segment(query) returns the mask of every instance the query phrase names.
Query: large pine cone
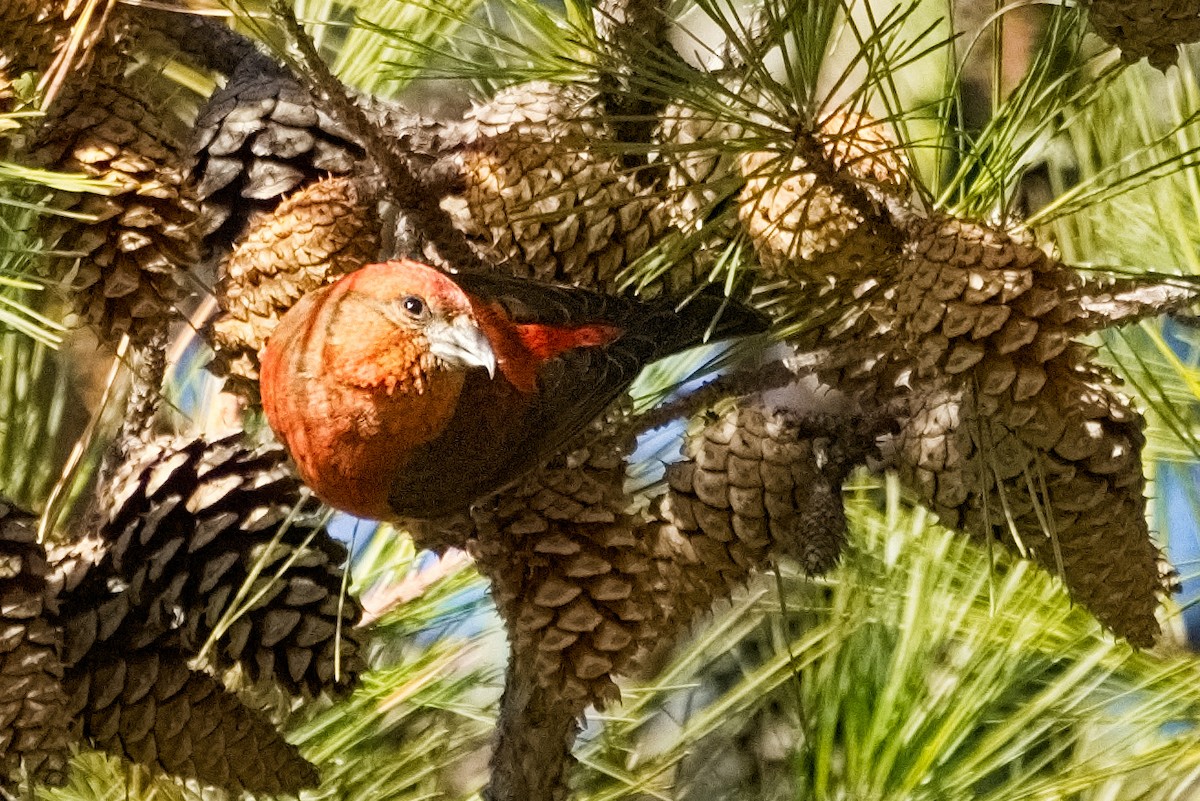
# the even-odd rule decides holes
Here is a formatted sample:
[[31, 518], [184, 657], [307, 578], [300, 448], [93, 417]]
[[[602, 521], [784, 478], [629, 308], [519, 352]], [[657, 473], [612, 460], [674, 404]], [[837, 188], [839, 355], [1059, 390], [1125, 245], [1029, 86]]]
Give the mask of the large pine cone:
[[800, 347], [817, 351], [818, 375], [864, 406], [894, 403], [906, 408], [890, 456], [905, 482], [943, 521], [987, 540], [995, 538], [1062, 575], [1073, 595], [1115, 632], [1140, 646], [1152, 643], [1159, 629], [1153, 616], [1163, 589], [1144, 516], [1141, 417], [1116, 390], [1116, 377], [1094, 365], [1091, 352], [1072, 341], [1080, 335], [1181, 305], [1196, 294], [1193, 289], [1130, 279], [1112, 281], [1088, 280], [1028, 242], [1001, 230], [936, 213], [891, 220], [905, 243], [898, 255], [877, 264], [873, 275], [806, 288], [820, 322], [796, 340]]
[[258, 354], [281, 317], [302, 296], [378, 258], [380, 246], [380, 222], [375, 199], [360, 182], [348, 177], [333, 176], [312, 183], [283, 201], [269, 214], [258, 215], [222, 266], [216, 294], [223, 313], [212, 325], [209, 338], [216, 354], [210, 369], [217, 375], [229, 375], [229, 385], [250, 397], [257, 398]]
[[1152, 645], [1160, 630], [1154, 614], [1166, 590], [1158, 568], [1159, 553], [1150, 537], [1145, 516], [1145, 487], [1140, 456], [1144, 442], [1141, 417], [1115, 388], [1117, 381], [1111, 374], [1073, 358], [1061, 358], [1046, 366], [1047, 380], [1034, 397], [1022, 403], [1013, 398], [1024, 390], [1014, 385], [995, 394], [968, 395], [962, 389], [926, 393], [915, 403], [912, 417], [897, 442], [900, 475], [945, 522], [984, 540], [994, 537], [1016, 552], [1026, 553], [1048, 570], [1061, 576], [1074, 597], [1117, 634], [1140, 646]]
[[33, 155], [40, 165], [109, 181], [118, 188], [111, 194], [83, 194], [65, 198], [64, 209], [87, 218], [49, 217], [47, 236], [56, 249], [73, 255], [56, 261], [61, 278], [84, 317], [110, 341], [126, 331], [154, 330], [171, 312], [179, 293], [179, 271], [195, 262], [197, 205], [183, 166], [182, 132], [172, 130], [171, 122], [140, 95], [145, 87], [123, 75], [128, 61], [124, 29], [118, 28], [98, 47], [88, 73], [67, 85], [49, 112]]
[[803, 416], [784, 410], [767, 411], [756, 398], [747, 399], [712, 419], [685, 442], [684, 460], [667, 467], [668, 490], [655, 507], [655, 517], [668, 527], [662, 534], [689, 567], [678, 579], [691, 586], [682, 588], [701, 607], [746, 579], [750, 568], [763, 564], [772, 552], [789, 556], [811, 574], [821, 574], [835, 566], [845, 541], [845, 523], [841, 493], [842, 481], [875, 450], [875, 429], [857, 417]]
[[667, 623], [658, 635], [663, 642], [710, 609], [711, 605], [748, 581], [754, 573], [782, 556], [791, 558], [810, 574], [820, 574], [835, 566], [847, 538], [841, 484], [850, 471], [875, 451], [877, 424], [856, 417], [800, 416], [790, 411], [768, 409], [760, 398], [747, 396], [720, 413], [710, 414], [684, 441], [682, 461], [668, 465], [666, 492], [650, 507], [650, 519], [637, 531], [637, 540], [651, 542], [659, 578], [655, 588]]
[[[305, 508], [300, 484], [277, 446], [249, 451], [236, 435], [213, 442], [168, 438], [150, 443], [127, 464], [114, 483], [114, 496], [98, 538], [75, 545], [58, 560], [58, 580], [62, 585], [62, 616], [66, 633], [65, 661], [71, 666], [100, 652], [110, 654], [167, 648], [195, 657], [211, 636], [218, 637], [210, 655], [218, 669], [239, 665], [253, 678], [273, 681], [290, 694], [300, 696], [345, 690], [361, 666], [353, 625], [361, 613], [356, 601], [342, 594], [342, 572], [347, 553], [312, 517], [314, 503]], [[248, 609], [223, 632], [215, 628], [245, 587]], [[251, 580], [250, 571], [261, 564], [261, 573]]]
[[604, 705], [618, 696], [612, 675], [625, 672], [641, 648], [656, 635], [662, 621], [654, 591], [654, 556], [647, 543], [634, 537], [635, 518], [625, 513], [623, 453], [619, 447], [598, 443], [589, 449], [564, 456], [498, 498], [490, 508], [478, 510], [479, 540], [474, 546], [479, 567], [492, 581], [492, 595], [508, 626], [514, 655], [532, 655], [532, 669], [542, 690], [554, 698], [570, 700], [578, 716], [588, 704]]
[[320, 783], [315, 768], [301, 757], [296, 748], [283, 740], [266, 718], [245, 706], [211, 676], [188, 669], [188, 655], [166, 649], [92, 656], [70, 675], [72, 689], [71, 712], [83, 722], [83, 734], [98, 748], [170, 775], [194, 779], [235, 793], [292, 794]]
[[265, 55], [252, 52], [238, 64], [224, 87], [213, 94], [197, 120], [192, 146], [196, 161], [197, 190], [204, 207], [204, 234], [207, 245], [223, 251], [241, 236], [245, 228], [259, 214], [270, 212], [287, 193], [328, 175], [347, 175], [364, 156], [362, 148], [353, 142], [349, 134], [333, 121], [293, 76]]
[[[1075, 597], [1118, 634], [1141, 646], [1151, 643], [1159, 630], [1153, 615], [1161, 590], [1156, 553], [1144, 521], [1141, 418], [1115, 389], [1117, 379], [1092, 364], [1091, 353], [1071, 340], [1108, 323], [1154, 310], [1155, 300], [1174, 304], [1169, 294], [1148, 294], [1149, 301], [1124, 304], [1116, 298], [1137, 296], [1132, 282], [1091, 283], [1039, 249], [1004, 232], [942, 215], [903, 221], [906, 246], [900, 259], [882, 268], [879, 284], [860, 296], [844, 289], [836, 322], [819, 328], [817, 344], [831, 352], [825, 377], [864, 403], [900, 397], [909, 408], [895, 442], [894, 462], [906, 484], [947, 523], [985, 539], [996, 538], [1062, 575]], [[1100, 521], [1101, 505], [1112, 513]]]
[[780, 153], [762, 151], [745, 154], [740, 161], [746, 182], [739, 199], [739, 216], [753, 243], [763, 269], [769, 274], [784, 274], [798, 281], [818, 281], [830, 276], [841, 279], [863, 277], [896, 252], [900, 244], [885, 216], [879, 193], [900, 197], [908, 193], [908, 172], [896, 143], [883, 124], [857, 113], [840, 112], [825, 120], [811, 136], [798, 137], [789, 151]]
[[478, 540], [471, 543], [479, 568], [492, 581], [492, 594], [509, 631], [510, 657], [492, 761], [491, 787], [507, 798], [566, 799], [572, 745], [579, 728], [577, 721], [590, 703], [602, 708], [620, 695], [612, 678], [623, 672], [665, 625], [655, 592], [657, 573], [649, 542], [635, 538], [636, 519], [625, 512], [624, 484], [626, 444], [602, 439], [577, 452], [564, 455], [487, 506], [474, 510]]
[[639, 186], [636, 176], [624, 168], [618, 153], [597, 149], [596, 142], [613, 141], [597, 106], [585, 89], [535, 82], [507, 88], [467, 116], [475, 135], [459, 156], [465, 190], [461, 197], [448, 199], [457, 223], [481, 250], [485, 259], [515, 274], [613, 290], [619, 270], [643, 253], [664, 228], [664, 217], [650, 191]]
[[1151, 65], [1164, 72], [1178, 60], [1178, 45], [1200, 41], [1200, 8], [1194, 0], [1089, 0], [1089, 20], [1096, 33], [1107, 42], [1120, 48], [1124, 61], [1133, 62], [1145, 57]]
[[1150, 538], [1145, 518], [1142, 420], [1112, 374], [1093, 364], [1092, 350], [1072, 342], [1072, 337], [1099, 325], [1095, 317], [1112, 306], [1096, 301], [1080, 276], [1035, 248], [986, 228], [943, 217], [920, 227], [900, 278], [897, 307], [916, 386], [909, 420], [897, 440], [897, 462], [907, 482], [946, 523], [985, 538], [995, 537], [1061, 575], [1074, 596], [1112, 630], [1137, 645], [1151, 645], [1160, 630], [1154, 616], [1163, 587], [1158, 570], [1158, 552]]
[[47, 585], [47, 560], [41, 544], [36, 540], [36, 518], [0, 501], [0, 782], [15, 784], [23, 773], [37, 781], [58, 784], [64, 780], [71, 736], [61, 658], [62, 633], [54, 613], [54, 602]]

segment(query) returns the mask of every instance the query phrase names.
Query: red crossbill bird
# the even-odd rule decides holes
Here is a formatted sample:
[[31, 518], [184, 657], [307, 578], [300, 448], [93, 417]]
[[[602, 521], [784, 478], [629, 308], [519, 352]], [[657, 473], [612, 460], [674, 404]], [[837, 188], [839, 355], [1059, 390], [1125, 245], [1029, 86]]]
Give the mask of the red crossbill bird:
[[461, 511], [543, 463], [622, 394], [647, 363], [706, 341], [764, 331], [766, 318], [745, 306], [703, 292], [684, 305], [668, 300], [642, 302], [576, 288], [493, 275], [449, 274], [408, 259], [367, 266], [306, 296], [284, 315], [262, 352], [260, 387], [265, 417], [292, 456], [304, 481], [329, 505], [367, 519], [432, 518]]

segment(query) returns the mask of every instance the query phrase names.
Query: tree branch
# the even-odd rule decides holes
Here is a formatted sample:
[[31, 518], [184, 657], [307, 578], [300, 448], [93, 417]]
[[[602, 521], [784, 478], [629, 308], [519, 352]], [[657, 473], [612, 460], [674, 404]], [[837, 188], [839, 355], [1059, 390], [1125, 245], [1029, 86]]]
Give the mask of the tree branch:
[[510, 656], [492, 756], [490, 781], [483, 793], [484, 801], [564, 801], [568, 796], [568, 770], [574, 762], [571, 751], [580, 728], [573, 702], [556, 697], [539, 686], [531, 660], [513, 649]]
[[[600, 89], [603, 103], [611, 119], [617, 143], [649, 143], [658, 124], [657, 114], [669, 100], [666, 92], [660, 87], [635, 85], [639, 60], [668, 58], [683, 63], [665, 42], [669, 19], [659, 0], [600, 0], [594, 12], [598, 34], [605, 45], [610, 62], [601, 74]], [[630, 152], [622, 155], [623, 166], [629, 169], [644, 167], [647, 162], [645, 154]], [[652, 74], [668, 71], [652, 70]]]
[[251, 40], [235, 31], [222, 21], [187, 9], [139, 5], [136, 18], [146, 31], [156, 33], [165, 38], [178, 53], [197, 66], [216, 71], [226, 76], [231, 75], [240, 63], [249, 56], [258, 54], [258, 49]]

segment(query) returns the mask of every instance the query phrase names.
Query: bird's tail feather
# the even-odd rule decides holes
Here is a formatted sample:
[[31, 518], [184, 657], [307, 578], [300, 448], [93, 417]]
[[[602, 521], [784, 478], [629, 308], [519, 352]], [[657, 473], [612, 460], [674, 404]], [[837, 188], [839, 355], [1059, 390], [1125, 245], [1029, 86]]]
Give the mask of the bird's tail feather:
[[767, 331], [771, 320], [763, 313], [739, 301], [728, 297], [715, 288], [704, 290], [683, 300], [671, 301], [665, 311], [674, 319], [662, 321], [661, 339], [658, 343], [659, 356], [664, 356], [708, 342], [714, 342], [731, 338], [759, 334]]

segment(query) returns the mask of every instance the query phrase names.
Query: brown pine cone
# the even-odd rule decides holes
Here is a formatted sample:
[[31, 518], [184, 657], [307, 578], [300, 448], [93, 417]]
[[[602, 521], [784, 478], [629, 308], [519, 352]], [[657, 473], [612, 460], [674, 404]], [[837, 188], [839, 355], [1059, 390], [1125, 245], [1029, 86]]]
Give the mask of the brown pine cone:
[[[668, 225], [662, 238], [664, 259], [659, 271], [640, 270], [642, 281], [638, 288], [639, 294], [678, 296], [686, 294], [705, 282], [722, 279], [717, 273], [719, 262], [736, 233], [736, 222], [721, 212], [724, 204], [739, 191], [743, 183], [736, 153], [730, 152], [730, 144], [747, 136], [745, 126], [735, 121], [741, 107], [733, 113], [723, 115], [708, 105], [672, 101], [660, 113], [654, 142], [661, 148], [655, 159], [654, 166], [664, 168], [659, 208]], [[708, 100], [714, 104], [728, 103], [724, 97]]]
[[649, 544], [634, 537], [637, 520], [625, 511], [624, 484], [627, 443], [595, 439], [587, 448], [560, 457], [488, 506], [474, 509], [477, 539], [469, 544], [480, 570], [492, 581], [492, 595], [509, 631], [510, 658], [501, 705], [487, 798], [533, 798], [562, 801], [567, 797], [567, 780], [579, 718], [590, 703], [600, 708], [620, 697], [613, 676], [627, 671], [634, 658], [656, 637], [664, 622], [656, 595], [657, 569]]
[[878, 264], [873, 274], [853, 281], [833, 281], [790, 287], [791, 302], [806, 309], [806, 322], [791, 340], [800, 351], [817, 354], [814, 371], [827, 383], [870, 407], [909, 391], [915, 380], [962, 373], [993, 351], [1000, 355], [1030, 346], [1037, 362], [1052, 357], [1073, 337], [1187, 306], [1198, 295], [1193, 285], [1132, 278], [1085, 277], [1047, 255], [1026, 239], [983, 225], [937, 214], [898, 221], [897, 227], [907, 244], [899, 254]]
[[223, 88], [215, 92], [202, 110], [195, 127], [192, 149], [196, 159], [197, 193], [203, 203], [204, 235], [207, 246], [223, 251], [236, 241], [257, 215], [270, 212], [287, 193], [326, 176], [349, 174], [365, 153], [338, 124], [333, 121], [294, 77], [267, 56], [254, 52], [240, 62]]
[[236, 793], [291, 794], [320, 784], [317, 770], [286, 742], [266, 719], [244, 705], [211, 676], [188, 669], [187, 654], [157, 649], [149, 651], [95, 654], [69, 672], [71, 713], [83, 722], [83, 734], [100, 749], [170, 775], [192, 779]]
[[[57, 561], [66, 643], [64, 659], [71, 666], [98, 653], [130, 653], [150, 648], [171, 648], [195, 657], [249, 580], [248, 610], [218, 636], [211, 658], [219, 670], [239, 663], [253, 680], [270, 680], [295, 697], [346, 690], [361, 667], [354, 625], [361, 612], [355, 600], [342, 595], [342, 573], [347, 551], [311, 518], [315, 508], [303, 509], [301, 487], [278, 446], [250, 451], [237, 434], [211, 443], [179, 438], [158, 439], [133, 456], [113, 483], [113, 499], [97, 537], [69, 548]], [[282, 523], [297, 506], [300, 510], [273, 544]], [[250, 571], [261, 561], [261, 573], [250, 582]]]
[[908, 171], [895, 141], [884, 125], [856, 112], [838, 112], [822, 122], [813, 134], [797, 138], [788, 152], [758, 151], [741, 156], [741, 168], [746, 181], [740, 197], [739, 216], [768, 275], [786, 275], [797, 281], [818, 281], [830, 276], [841, 279], [860, 278], [898, 251], [900, 243], [879, 199], [881, 192], [897, 198], [908, 194]]
[[790, 557], [810, 574], [820, 574], [834, 567], [844, 546], [846, 533], [841, 484], [850, 471], [874, 452], [878, 424], [851, 417], [842, 419], [826, 416], [801, 417], [788, 411], [766, 409], [759, 398], [749, 396], [719, 414], [706, 415], [703, 426], [685, 439], [683, 461], [667, 466], [667, 492], [652, 504], [650, 519], [638, 530], [638, 539], [652, 542], [658, 558], [660, 608], [665, 610], [666, 624], [658, 635], [663, 642], [710, 609], [711, 605], [748, 581], [753, 574], [781, 556]]
[[[681, 576], [700, 609], [746, 580], [750, 569], [763, 565], [773, 552], [794, 558], [809, 574], [822, 574], [836, 565], [846, 538], [841, 486], [844, 479], [875, 450], [876, 426], [854, 417], [840, 419], [828, 416], [803, 417], [785, 410], [767, 411], [756, 398], [749, 398], [723, 413], [706, 419], [704, 427], [686, 440], [685, 460], [667, 467], [668, 490], [656, 506], [654, 516], [668, 527], [663, 534], [691, 568]], [[691, 618], [695, 611], [687, 610], [681, 618]]]
[[[922, 503], [939, 513], [945, 522], [988, 540], [996, 538], [1062, 575], [1073, 595], [1118, 634], [1141, 646], [1152, 643], [1159, 629], [1153, 614], [1163, 590], [1144, 517], [1141, 418], [1116, 390], [1117, 379], [1094, 364], [1091, 352], [1072, 341], [1083, 334], [1181, 306], [1195, 298], [1193, 287], [1135, 279], [1105, 280], [1084, 277], [1023, 239], [1001, 230], [937, 214], [892, 219], [906, 243], [900, 253], [860, 281], [835, 281], [806, 288], [818, 321], [796, 344], [814, 350], [818, 375], [867, 408], [899, 402], [907, 407], [891, 452], [895, 466]], [[1103, 521], [1097, 511], [1106, 498], [1113, 509]]]
[[990, 369], [992, 384], [972, 397], [962, 389], [924, 393], [913, 401], [913, 413], [896, 442], [900, 476], [947, 525], [957, 527], [984, 541], [995, 539], [1017, 552], [1029, 555], [1050, 572], [1061, 576], [1073, 596], [1111, 630], [1138, 646], [1152, 646], [1160, 630], [1154, 614], [1166, 589], [1159, 573], [1159, 551], [1151, 539], [1145, 516], [1145, 485], [1140, 456], [1144, 443], [1142, 418], [1117, 390], [1115, 376], [1085, 362], [1087, 354], [1073, 347], [1070, 354], [1044, 365], [1045, 382], [1033, 396], [1019, 400], [1030, 388], [1018, 367], [1009, 387], [1000, 388], [997, 371]]
[[729, 152], [728, 144], [746, 137], [745, 127], [722, 117], [707, 108], [700, 108], [678, 100], [666, 105], [660, 114], [656, 140], [663, 146], [659, 157], [667, 168], [665, 187], [667, 191], [666, 212], [675, 226], [684, 231], [697, 230], [715, 204], [730, 192], [740, 181], [737, 156]]
[[[1145, 519], [1142, 418], [1116, 390], [1118, 379], [1094, 364], [1092, 351], [1071, 339], [1106, 322], [1153, 310], [1153, 305], [1128, 310], [1112, 300], [1122, 294], [1088, 281], [1035, 247], [996, 230], [946, 217], [935, 217], [910, 228], [911, 244], [897, 280], [895, 330], [904, 344], [900, 362], [913, 388], [909, 418], [896, 441], [899, 471], [925, 504], [939, 513], [947, 523], [1027, 552], [1053, 572], [1060, 573], [1076, 598], [1119, 635], [1138, 645], [1151, 645], [1159, 630], [1154, 616], [1162, 586]], [[1128, 280], [1113, 284], [1114, 289], [1131, 285]]]
[[1119, 47], [1123, 61], [1135, 62], [1144, 57], [1156, 68], [1164, 72], [1178, 60], [1178, 45], [1200, 41], [1200, 8], [1194, 0], [1088, 0], [1089, 22], [1097, 34], [1108, 43]]
[[197, 206], [183, 166], [182, 134], [140, 95], [146, 87], [124, 77], [127, 57], [120, 27], [97, 49], [91, 69], [65, 87], [46, 118], [32, 157], [42, 166], [69, 172], [80, 172], [116, 185], [112, 194], [81, 194], [65, 198], [61, 205], [73, 214], [88, 215], [83, 219], [55, 215], [48, 219], [46, 235], [55, 248], [72, 256], [55, 260], [56, 273], [87, 322], [97, 327], [106, 339], [113, 340], [125, 332], [150, 331], [172, 314], [181, 270], [195, 262]]
[[0, 784], [15, 785], [24, 774], [41, 783], [60, 784], [65, 780], [70, 734], [61, 658], [62, 633], [55, 614], [54, 601], [46, 582], [47, 562], [43, 548], [36, 538], [36, 518], [0, 501], [0, 679]]
[[565, 455], [498, 498], [490, 508], [476, 511], [479, 539], [472, 547], [481, 570], [491, 579], [493, 597], [509, 628], [511, 648], [516, 656], [532, 655], [532, 668], [542, 691], [574, 703], [577, 716], [591, 703], [601, 707], [619, 695], [611, 677], [626, 670], [635, 656], [655, 634], [662, 622], [653, 585], [655, 579], [654, 556], [647, 543], [634, 537], [635, 518], [625, 512], [623, 452], [620, 447], [599, 442], [589, 449]]
[[252, 398], [257, 398], [258, 354], [281, 317], [301, 296], [379, 257], [381, 227], [375, 198], [357, 179], [335, 175], [309, 184], [283, 201], [271, 212], [258, 215], [222, 266], [216, 294], [223, 313], [213, 323], [208, 336], [216, 354], [210, 368], [215, 374], [229, 376], [228, 386]]
[[465, 188], [463, 195], [446, 199], [459, 227], [476, 244], [485, 259], [517, 275], [613, 290], [619, 270], [643, 253], [666, 226], [660, 206], [622, 164], [618, 152], [605, 153], [596, 143], [613, 140], [587, 90], [539, 81], [507, 88], [467, 115], [475, 135], [458, 156]]

